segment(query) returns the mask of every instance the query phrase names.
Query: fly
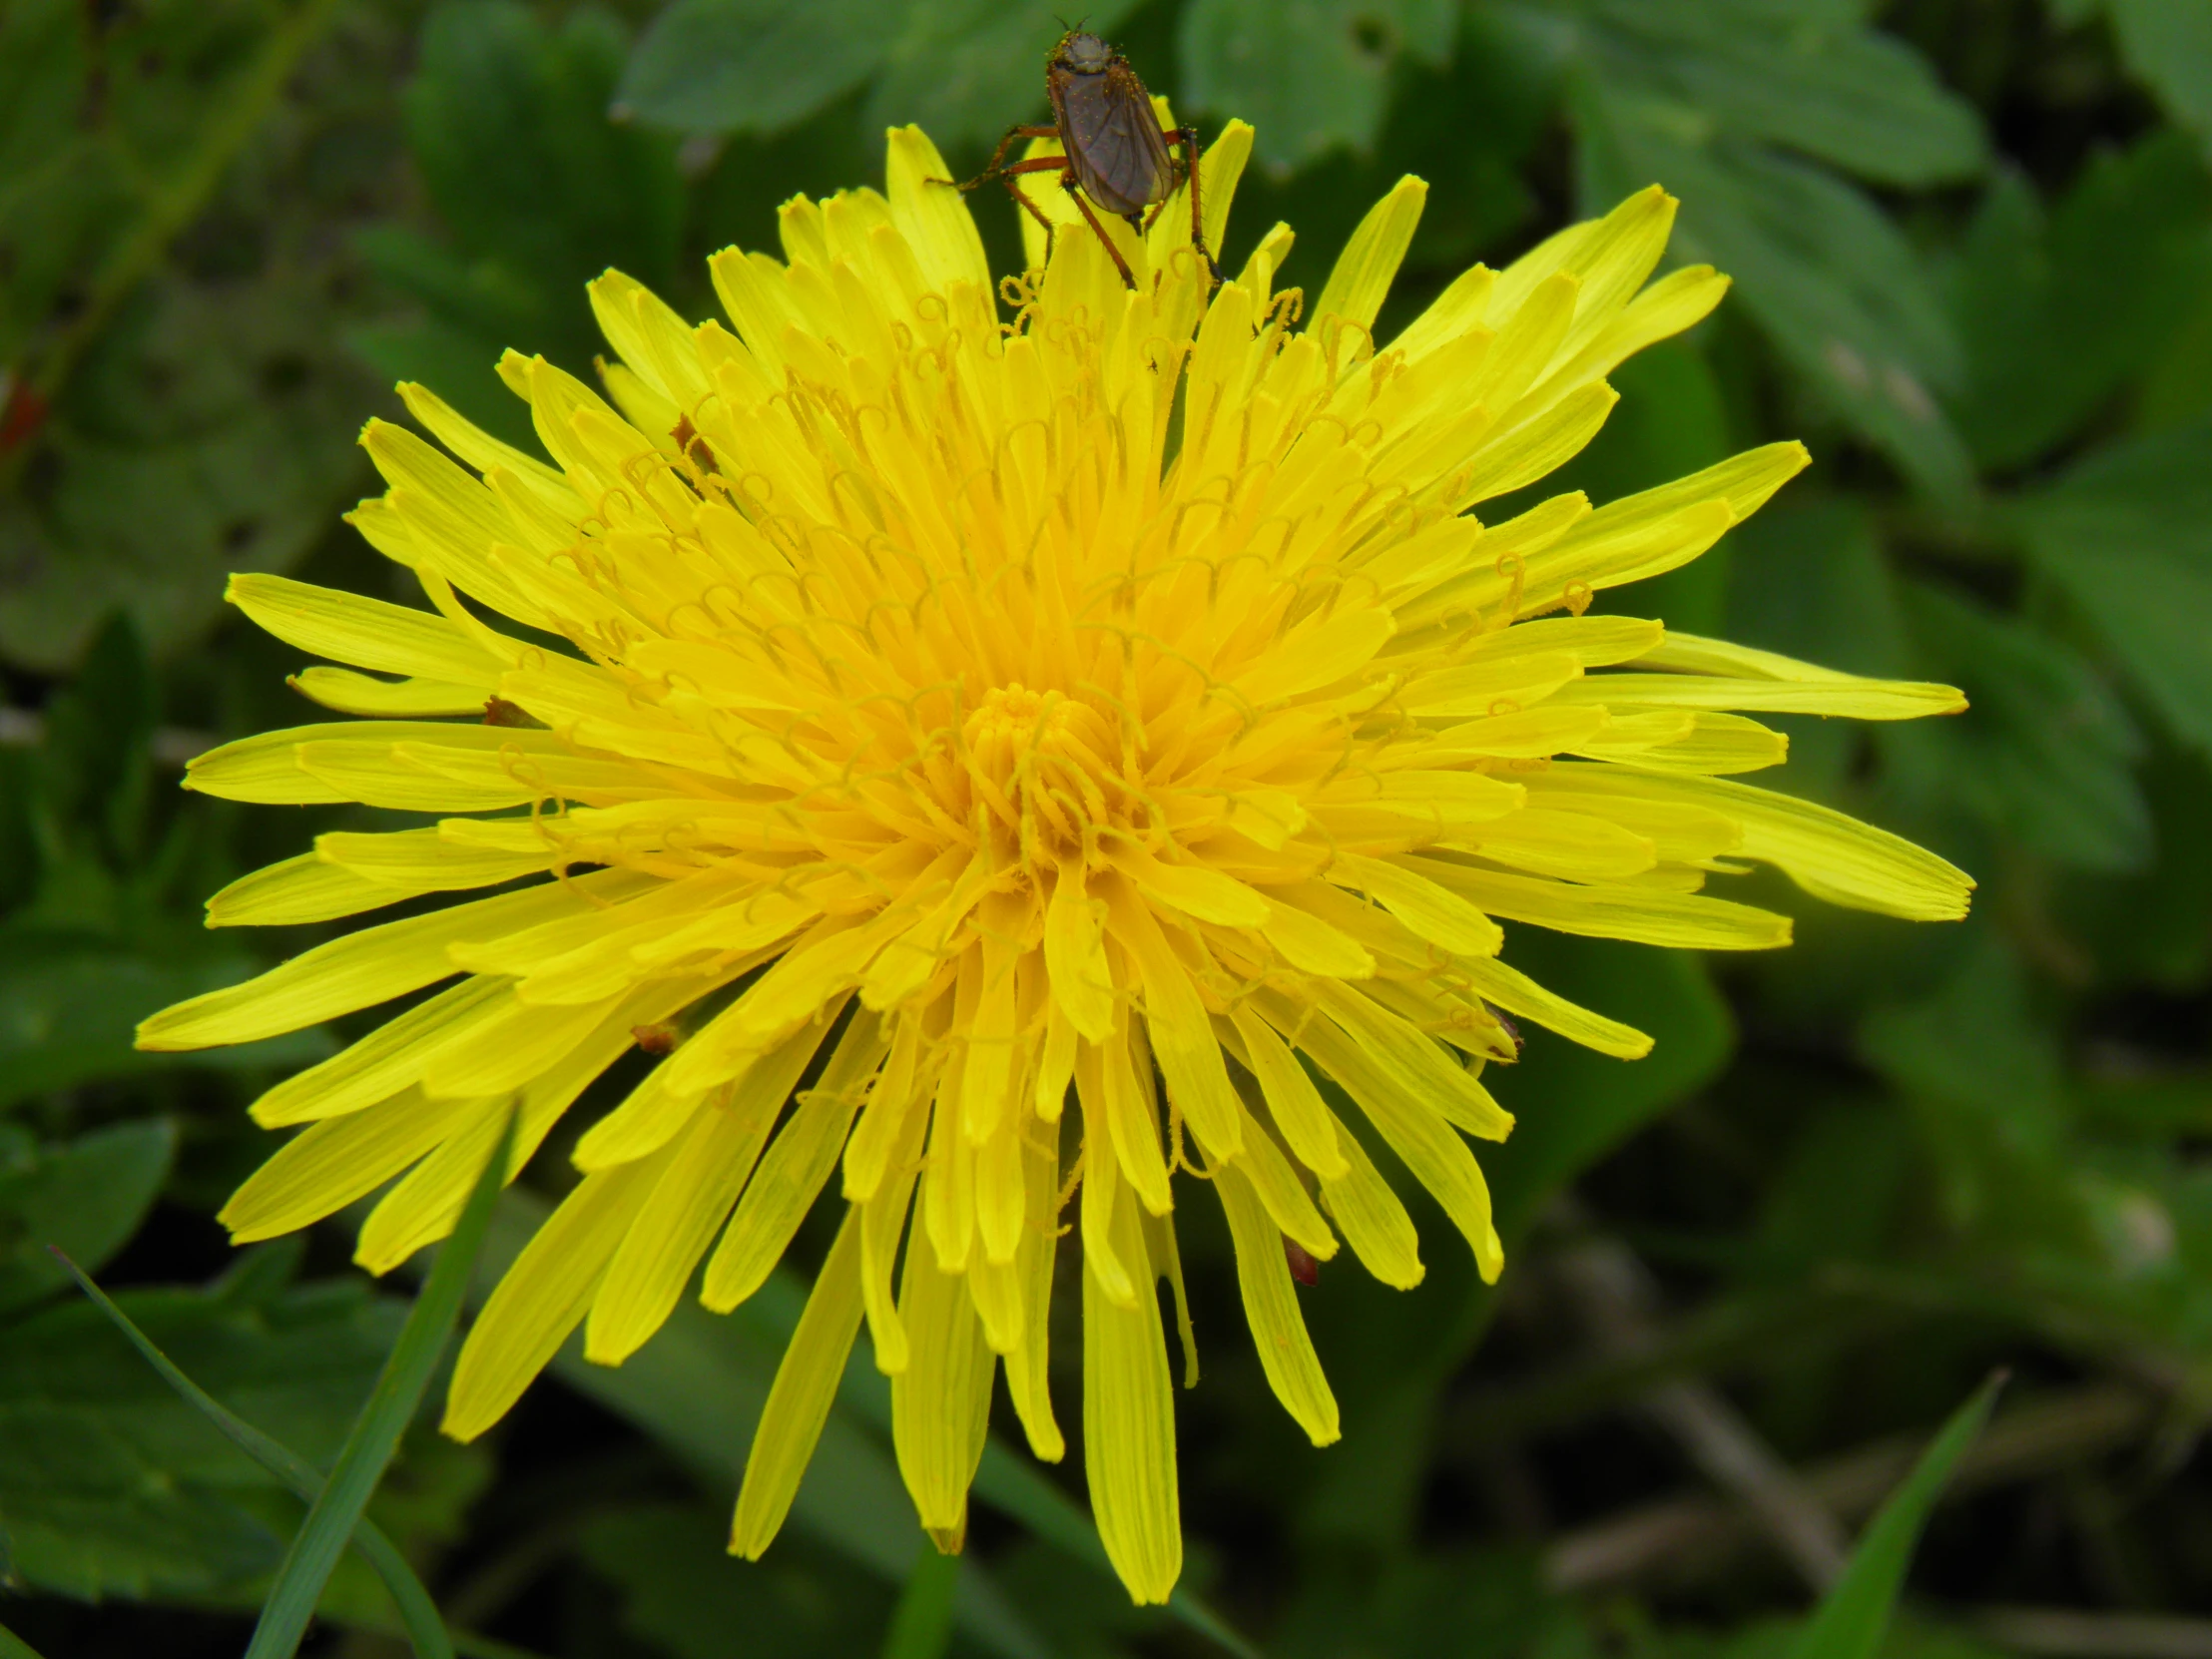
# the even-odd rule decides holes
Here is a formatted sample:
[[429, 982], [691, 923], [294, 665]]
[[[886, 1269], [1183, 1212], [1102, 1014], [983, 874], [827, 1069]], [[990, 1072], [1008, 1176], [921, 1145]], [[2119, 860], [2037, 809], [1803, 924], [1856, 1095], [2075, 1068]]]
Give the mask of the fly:
[[[1020, 176], [1057, 171], [1060, 184], [1108, 252], [1128, 288], [1137, 286], [1129, 265], [1103, 229], [1093, 207], [1121, 218], [1142, 236], [1177, 189], [1189, 183], [1193, 246], [1216, 283], [1223, 276], [1204, 239], [1199, 184], [1200, 143], [1195, 127], [1164, 128], [1157, 118], [1149, 93], [1125, 57], [1095, 34], [1072, 30], [1061, 38], [1048, 58], [1045, 80], [1055, 119], [1052, 125], [1018, 125], [1006, 132], [983, 173], [959, 187], [965, 193], [994, 178], [1001, 180], [1017, 203], [1046, 229], [1048, 250], [1055, 226], [1015, 182]], [[1063, 153], [1004, 164], [1005, 151], [1018, 139], [1057, 138]]]

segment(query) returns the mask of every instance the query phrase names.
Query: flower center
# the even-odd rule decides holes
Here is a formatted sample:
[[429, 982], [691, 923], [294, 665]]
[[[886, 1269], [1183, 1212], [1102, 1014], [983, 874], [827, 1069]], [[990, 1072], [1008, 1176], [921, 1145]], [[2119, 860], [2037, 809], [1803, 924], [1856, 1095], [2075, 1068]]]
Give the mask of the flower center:
[[1088, 830], [1122, 820], [1125, 790], [1117, 766], [1118, 724], [1087, 704], [1056, 691], [1036, 692], [1017, 682], [990, 690], [962, 727], [962, 760], [975, 802], [986, 810], [992, 825], [1017, 836], [1020, 856], [1028, 862], [1082, 849]]

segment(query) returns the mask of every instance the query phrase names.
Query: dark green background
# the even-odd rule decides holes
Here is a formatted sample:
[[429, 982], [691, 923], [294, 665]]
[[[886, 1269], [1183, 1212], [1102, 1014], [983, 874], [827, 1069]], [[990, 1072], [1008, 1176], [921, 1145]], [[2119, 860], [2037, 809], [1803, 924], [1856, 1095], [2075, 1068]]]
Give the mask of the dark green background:
[[[1238, 1633], [1282, 1659], [1545, 1659], [1783, 1653], [1813, 1592], [1734, 1487], [1709, 1475], [1684, 1412], [1729, 1424], [1849, 1536], [1938, 1421], [1997, 1364], [2015, 1377], [1922, 1548], [1892, 1655], [2212, 1653], [2212, 1468], [2198, 1450], [2212, 1377], [2212, 3], [2192, 0], [1104, 0], [1087, 14], [1188, 117], [1259, 126], [1224, 264], [1282, 217], [1300, 233], [1286, 281], [1316, 287], [1358, 215], [1406, 170], [1433, 187], [1384, 333], [1470, 261], [1497, 263], [1654, 179], [1683, 199], [1674, 254], [1738, 278], [1716, 319], [1620, 368], [1621, 408], [1561, 483], [1610, 497], [1776, 437], [1804, 437], [1816, 467], [1701, 563], [1611, 602], [1850, 670], [1958, 683], [1974, 701], [1964, 719], [1885, 729], [1797, 721], [1782, 785], [1913, 834], [1977, 874], [1975, 917], [1945, 928], [1833, 912], [1762, 879], [1759, 896], [1801, 918], [1791, 952], [1705, 960], [1511, 930], [1515, 962], [1660, 1039], [1630, 1066], [1537, 1035], [1496, 1089], [1523, 1125], [1490, 1168], [1513, 1253], [1495, 1294], [1433, 1225], [1426, 1285], [1399, 1295], [1333, 1263], [1304, 1301], [1344, 1408], [1345, 1443], [1316, 1453], [1272, 1402], [1241, 1325], [1223, 1227], [1202, 1201], [1181, 1212], [1205, 1382], [1180, 1401], [1189, 1587]], [[306, 1457], [328, 1459], [393, 1337], [404, 1287], [367, 1285], [335, 1231], [234, 1257], [210, 1216], [273, 1143], [241, 1111], [257, 1088], [347, 1034], [325, 1030], [214, 1055], [134, 1055], [133, 1021], [310, 940], [204, 932], [198, 903], [226, 878], [378, 813], [244, 809], [176, 792], [180, 759], [213, 739], [308, 718], [281, 683], [295, 658], [222, 611], [224, 573], [264, 568], [403, 598], [399, 577], [336, 522], [374, 482], [351, 437], [409, 375], [520, 442], [528, 424], [489, 369], [507, 345], [589, 372], [597, 344], [581, 284], [614, 263], [704, 316], [706, 252], [773, 245], [778, 201], [880, 179], [882, 126], [918, 119], [963, 169], [1040, 104], [1050, 0], [679, 0], [671, 7], [372, 0], [0, 0], [0, 1622], [53, 1656], [236, 1654], [299, 1511], [135, 1361], [39, 1249], [68, 1246], [205, 1386]], [[461, 1449], [418, 1427], [372, 1506], [481, 1653], [686, 1658], [878, 1653], [916, 1544], [863, 1359], [785, 1538], [760, 1568], [720, 1551], [744, 1442], [821, 1234], [791, 1275], [731, 1322], [689, 1313], [619, 1374], [565, 1361], [496, 1434]], [[993, 1451], [972, 1530], [956, 1653], [1066, 1656], [1221, 1651], [1173, 1614], [1138, 1614], [1082, 1554], [1081, 1471]], [[348, 1560], [312, 1652], [393, 1654], [381, 1592]], [[977, 207], [1002, 269], [1016, 249], [1011, 205]], [[557, 1195], [568, 1169], [556, 1145], [529, 1183]]]

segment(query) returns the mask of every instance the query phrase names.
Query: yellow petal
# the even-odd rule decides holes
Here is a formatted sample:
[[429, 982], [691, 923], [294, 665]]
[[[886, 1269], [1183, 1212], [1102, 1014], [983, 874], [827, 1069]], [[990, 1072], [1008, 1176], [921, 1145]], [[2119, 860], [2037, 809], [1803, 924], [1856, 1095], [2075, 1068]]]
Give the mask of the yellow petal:
[[1561, 746], [1580, 756], [1600, 761], [1626, 761], [1642, 768], [1702, 775], [1720, 775], [1760, 770], [1784, 763], [1789, 745], [1786, 736], [1749, 719], [1725, 713], [1656, 711], [1646, 715], [1615, 714], [1595, 736], [1576, 745]]
[[427, 388], [413, 382], [400, 382], [396, 388], [409, 413], [449, 450], [480, 473], [502, 470], [526, 483], [533, 493], [572, 517], [582, 512], [582, 502], [558, 470], [481, 430]]
[[1792, 934], [1791, 918], [1754, 907], [1692, 893], [1677, 893], [1618, 883], [1577, 883], [1479, 868], [1438, 859], [1407, 859], [1439, 882], [1495, 915], [1585, 936], [1618, 938], [1673, 948], [1698, 949], [1766, 949], [1789, 944]]
[[1599, 880], [1629, 876], [1653, 867], [1660, 852], [1656, 842], [1602, 818], [1552, 808], [1533, 807], [1451, 835], [1450, 846], [1534, 872], [1582, 880]]
[[207, 924], [212, 927], [247, 925], [289, 925], [330, 919], [393, 903], [406, 896], [408, 889], [376, 882], [326, 862], [310, 851], [236, 878], [207, 901]]
[[328, 1059], [290, 1076], [265, 1092], [249, 1111], [264, 1127], [279, 1127], [355, 1111], [422, 1079], [432, 1061], [444, 1051], [479, 1039], [520, 1008], [502, 981], [471, 978], [413, 1006]]
[[217, 1217], [239, 1245], [275, 1237], [314, 1223], [383, 1185], [435, 1147], [460, 1119], [476, 1109], [475, 1103], [432, 1099], [411, 1087], [392, 1098], [348, 1116], [316, 1123], [288, 1142], [238, 1189]]
[[480, 715], [487, 705], [488, 693], [479, 687], [429, 679], [387, 681], [345, 669], [316, 666], [287, 677], [287, 684], [311, 701], [334, 711], [374, 719], [402, 720]]
[[1935, 684], [1867, 679], [1843, 675], [1816, 679], [1737, 678], [1690, 674], [1629, 674], [1600, 675], [1561, 690], [1559, 701], [1626, 706], [1722, 711], [1743, 710], [1876, 720], [1905, 720], [1961, 712], [1966, 700], [1955, 688]]
[[[864, 1087], [887, 1051], [888, 1041], [877, 1018], [862, 1012], [845, 1030], [815, 1087], [802, 1093], [795, 1109], [764, 1157], [706, 1271], [700, 1300], [712, 1311], [724, 1314], [754, 1295], [781, 1258], [836, 1163]], [[736, 1086], [743, 1092], [754, 1084], [751, 1076]]]
[[1705, 807], [1736, 819], [1742, 827], [1741, 855], [1775, 864], [1807, 891], [1835, 903], [1920, 920], [1957, 919], [1966, 913], [1974, 880], [1940, 857], [1895, 835], [1809, 802], [1718, 779], [1596, 776], [1611, 769], [1574, 768], [1577, 783], [1585, 788]]
[[1258, 929], [1290, 965], [1303, 971], [1334, 977], [1359, 979], [1371, 976], [1375, 970], [1374, 958], [1359, 942], [1310, 912], [1289, 904], [1271, 901], [1267, 921]]
[[1187, 970], [1143, 901], [1122, 882], [1114, 881], [1110, 899], [1115, 939], [1136, 958], [1142, 979], [1149, 1038], [1172, 1099], [1211, 1160], [1226, 1161], [1234, 1157], [1240, 1144], [1240, 1109], [1203, 1004]]
[[1496, 924], [1460, 896], [1440, 886], [1417, 869], [1386, 860], [1342, 852], [1331, 865], [1329, 877], [1343, 885], [1359, 887], [1396, 916], [1409, 930], [1457, 955], [1493, 955], [1502, 945], [1503, 934]]
[[1345, 1175], [1322, 1179], [1321, 1199], [1359, 1261], [1378, 1281], [1397, 1289], [1412, 1289], [1425, 1275], [1419, 1258], [1417, 1233], [1407, 1212], [1350, 1128], [1333, 1118], [1338, 1143], [1348, 1161]]
[[1314, 1083], [1285, 1044], [1264, 1021], [1242, 1007], [1232, 1007], [1230, 1019], [1243, 1051], [1241, 1057], [1259, 1082], [1271, 1116], [1299, 1161], [1324, 1180], [1342, 1179], [1350, 1169], [1331, 1116]]
[[1017, 1291], [1023, 1302], [1022, 1341], [1005, 1359], [1008, 1390], [1034, 1455], [1054, 1463], [1064, 1455], [1065, 1443], [1053, 1412], [1049, 1388], [1049, 1309], [1058, 1231], [1052, 1220], [1058, 1188], [1058, 1156], [1052, 1148], [1029, 1139], [1023, 1148], [1029, 1215], [1044, 1222], [1026, 1227], [1016, 1260]]
[[1460, 963], [1465, 976], [1482, 999], [1513, 1015], [1528, 1018], [1584, 1046], [1623, 1059], [1640, 1059], [1650, 1052], [1654, 1040], [1645, 1033], [1584, 1008], [1548, 990], [1504, 962], [1492, 959]]
[[730, 1549], [748, 1559], [758, 1559], [780, 1530], [834, 1399], [860, 1319], [858, 1228], [854, 1212], [848, 1209], [787, 1348], [755, 1432], [734, 1516]]
[[713, 987], [711, 981], [683, 978], [646, 987], [607, 1014], [583, 1041], [546, 1067], [514, 1096], [474, 1103], [480, 1110], [379, 1201], [360, 1229], [354, 1261], [376, 1275], [392, 1271], [424, 1247], [448, 1237], [487, 1158], [503, 1132], [510, 1105], [517, 1111], [508, 1176], [510, 1182], [534, 1155], [556, 1123], [587, 1086], [633, 1046], [635, 1025], [660, 1021], [695, 996]]
[[474, 1323], [456, 1364], [441, 1428], [459, 1441], [473, 1440], [503, 1416], [588, 1312], [607, 1265], [661, 1173], [665, 1156], [589, 1175], [554, 1211], [504, 1276]]
[[1295, 1010], [1277, 998], [1263, 1004], [1268, 1017], [1339, 1082], [1359, 1105], [1413, 1176], [1430, 1192], [1467, 1241], [1485, 1283], [1494, 1283], [1503, 1263], [1502, 1246], [1494, 1229], [1487, 1186], [1467, 1145], [1421, 1093], [1411, 1092], [1363, 1045], [1331, 1020], [1317, 1019], [1301, 1023]]
[[[1966, 707], [1964, 698], [1953, 688], [1865, 679], [1781, 655], [1720, 640], [1671, 632], [1663, 645], [1639, 658], [1636, 667], [1676, 671], [1687, 676], [1708, 676], [1842, 687], [1883, 688], [1913, 695], [1916, 701], [1929, 705], [1925, 712], [1946, 714], [1960, 712]], [[1901, 716], [1874, 715], [1861, 718], [1908, 718]]]
[[1225, 1166], [1215, 1173], [1215, 1186], [1231, 1229], [1243, 1306], [1265, 1374], [1275, 1394], [1316, 1445], [1327, 1445], [1342, 1437], [1338, 1409], [1305, 1325], [1279, 1233], [1239, 1166]]
[[1353, 361], [1354, 340], [1331, 346], [1330, 318], [1337, 318], [1366, 334], [1372, 327], [1407, 250], [1425, 203], [1427, 184], [1407, 174], [1363, 219], [1340, 256], [1309, 316], [1306, 327], [1337, 353], [1339, 362]]
[[[1369, 1073], [1385, 1083], [1401, 1098], [1420, 1101], [1461, 1130], [1488, 1140], [1505, 1140], [1514, 1122], [1470, 1073], [1446, 1054], [1429, 1036], [1357, 989], [1326, 982], [1316, 988], [1318, 1004], [1337, 1022], [1359, 1049]], [[1484, 962], [1475, 965], [1478, 972], [1497, 964]]]
[[579, 1141], [573, 1158], [580, 1169], [593, 1170], [630, 1162], [657, 1150], [682, 1129], [710, 1090], [731, 1082], [730, 1107], [744, 1117], [760, 1115], [773, 1122], [830, 1028], [835, 1010], [829, 1017], [806, 1025], [788, 1039], [740, 1065], [732, 1077], [691, 1075], [676, 1063], [705, 1033], [694, 1034], [675, 1055], [658, 1065], [621, 1105], [602, 1119]]
[[917, 126], [893, 129], [887, 134], [886, 189], [893, 223], [911, 249], [926, 281], [939, 289], [961, 281], [988, 290], [991, 284], [989, 269], [973, 219], [940, 154]]
[[1046, 912], [1043, 944], [1053, 1000], [1076, 1032], [1094, 1042], [1104, 1039], [1112, 1025], [1114, 986], [1103, 946], [1101, 920], [1105, 906], [1089, 896], [1080, 858], [1062, 860]]
[[310, 654], [380, 672], [483, 687], [478, 704], [506, 663], [492, 657], [441, 615], [268, 574], [233, 574], [224, 595], [266, 631]]
[[653, 1192], [616, 1251], [586, 1324], [585, 1357], [596, 1364], [619, 1365], [656, 1333], [674, 1309], [697, 1266], [741, 1195], [774, 1121], [768, 1113], [741, 1116], [712, 1099], [699, 1109]]
[[1329, 1260], [1337, 1254], [1337, 1241], [1293, 1166], [1264, 1127], [1248, 1114], [1244, 1120], [1245, 1144], [1235, 1167], [1251, 1186], [1270, 1219], [1271, 1226], [1299, 1244], [1318, 1260]]
[[314, 857], [325, 866], [407, 893], [453, 890], [493, 884], [546, 870], [557, 860], [557, 852], [542, 836], [538, 848], [522, 852], [450, 840], [438, 827], [382, 833], [330, 832], [317, 837]]
[[1229, 926], [1248, 927], [1265, 925], [1271, 909], [1260, 894], [1244, 883], [1201, 862], [1164, 863], [1139, 845], [1127, 843], [1107, 848], [1107, 860], [1131, 880], [1145, 897], [1199, 919]]
[[454, 972], [446, 951], [456, 943], [493, 936], [584, 910], [651, 884], [630, 871], [594, 871], [565, 883], [548, 883], [361, 930], [293, 957], [252, 980], [179, 1003], [148, 1018], [138, 1028], [138, 1045], [149, 1049], [178, 1050], [249, 1041], [300, 1028], [419, 989]]
[[359, 750], [386, 757], [401, 746], [472, 751], [558, 754], [562, 748], [552, 734], [522, 729], [409, 721], [366, 721], [315, 725], [261, 734], [218, 747], [187, 763], [186, 788], [225, 799], [267, 804], [317, 804], [350, 799], [300, 768], [299, 752], [305, 748]]
[[939, 1271], [930, 1251], [908, 1248], [904, 1260], [900, 1309], [910, 1348], [909, 1366], [891, 1379], [893, 1441], [897, 1462], [924, 1529], [948, 1552], [956, 1551], [964, 1534], [967, 1492], [984, 1447], [996, 1360], [986, 1345], [971, 1299], [959, 1277]]
[[[1165, 1603], [1180, 1573], [1182, 1558], [1173, 1402], [1157, 1299], [1148, 1292], [1125, 1307], [1106, 1295], [1093, 1274], [1084, 1275], [1084, 1368], [1083, 1402], [1085, 1473], [1100, 1537], [1121, 1579], [1137, 1605]], [[1116, 1251], [1150, 1286], [1152, 1274], [1132, 1197], [1116, 1205], [1111, 1228]]]
[[1150, 1067], [1132, 1064], [1131, 1044], [1121, 1032], [1091, 1051], [1098, 1055], [1097, 1093], [1084, 1092], [1085, 1124], [1105, 1124], [1122, 1172], [1148, 1211], [1157, 1216], [1172, 1209], [1168, 1170], [1160, 1143], [1161, 1125], [1148, 1088]]

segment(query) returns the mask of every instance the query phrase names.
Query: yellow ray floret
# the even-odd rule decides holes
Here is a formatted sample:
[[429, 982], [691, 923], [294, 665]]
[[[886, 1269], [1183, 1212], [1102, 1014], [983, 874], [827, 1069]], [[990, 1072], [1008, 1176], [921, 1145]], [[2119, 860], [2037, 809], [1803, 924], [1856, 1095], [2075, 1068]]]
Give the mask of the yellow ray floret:
[[[455, 1370], [445, 1426], [464, 1438], [489, 1427], [579, 1326], [588, 1359], [616, 1365], [650, 1339], [697, 1274], [708, 1307], [730, 1309], [760, 1288], [834, 1175], [847, 1208], [762, 1419], [732, 1546], [757, 1555], [779, 1530], [861, 1326], [891, 1386], [897, 1459], [929, 1535], [956, 1549], [998, 1372], [1039, 1456], [1065, 1446], [1047, 1384], [1049, 1301], [1060, 1235], [1082, 1251], [1085, 1469], [1106, 1548], [1138, 1601], [1164, 1601], [1181, 1566], [1170, 1365], [1156, 1282], [1182, 1293], [1173, 1214], [1200, 1175], [1222, 1203], [1264, 1372], [1317, 1445], [1341, 1432], [1290, 1264], [1350, 1253], [1393, 1287], [1422, 1278], [1417, 1238], [1378, 1150], [1432, 1193], [1490, 1280], [1504, 1259], [1472, 1138], [1502, 1140], [1512, 1123], [1482, 1075], [1519, 1052], [1508, 1014], [1628, 1059], [1651, 1038], [1545, 990], [1509, 964], [1509, 923], [1703, 950], [1787, 944], [1788, 918], [1699, 889], [1761, 861], [1832, 901], [1924, 920], [1962, 915], [1972, 882], [1937, 857], [1829, 810], [1733, 780], [1783, 760], [1785, 741], [1746, 711], [1905, 719], [1963, 707], [1949, 688], [1860, 679], [1589, 607], [1593, 594], [1696, 558], [1807, 462], [1799, 445], [1770, 445], [1641, 495], [1596, 505], [1571, 492], [1491, 523], [1480, 509], [1572, 456], [1606, 417], [1615, 363], [1709, 312], [1727, 283], [1701, 267], [1653, 280], [1675, 205], [1654, 188], [1495, 273], [1477, 267], [1387, 345], [1374, 328], [1426, 193], [1405, 180], [1362, 224], [1313, 305], [1273, 284], [1290, 237], [1278, 227], [1236, 279], [1211, 289], [1172, 207], [1142, 236], [1112, 224], [1134, 289], [1093, 236], [1063, 230], [1032, 271], [994, 286], [967, 209], [926, 138], [892, 132], [885, 187], [785, 206], [782, 257], [729, 250], [711, 263], [728, 320], [693, 324], [616, 272], [590, 289], [612, 347], [603, 395], [540, 359], [502, 362], [551, 463], [490, 438], [419, 386], [401, 394], [438, 445], [379, 421], [363, 437], [390, 488], [352, 521], [422, 585], [410, 608], [262, 575], [233, 578], [231, 601], [321, 664], [295, 683], [342, 720], [241, 739], [194, 762], [187, 787], [245, 803], [365, 805], [423, 815], [417, 829], [332, 834], [211, 899], [211, 925], [327, 921], [429, 894], [523, 884], [359, 929], [146, 1021], [140, 1043], [170, 1050], [253, 1040], [431, 992], [253, 1107], [263, 1124], [305, 1126], [223, 1213], [242, 1241], [301, 1227], [390, 1184], [360, 1234], [360, 1260], [380, 1273], [444, 1234], [518, 1100], [517, 1170], [591, 1083], [634, 1046], [664, 1057], [575, 1144], [582, 1177], [489, 1299]], [[1233, 123], [1204, 157], [1208, 234], [1217, 247], [1252, 133]]]

